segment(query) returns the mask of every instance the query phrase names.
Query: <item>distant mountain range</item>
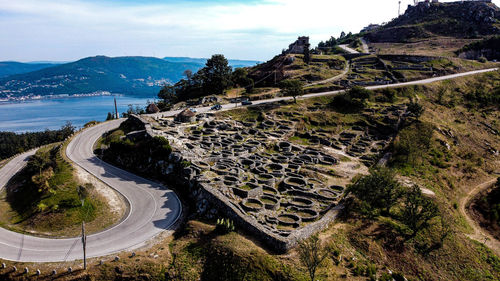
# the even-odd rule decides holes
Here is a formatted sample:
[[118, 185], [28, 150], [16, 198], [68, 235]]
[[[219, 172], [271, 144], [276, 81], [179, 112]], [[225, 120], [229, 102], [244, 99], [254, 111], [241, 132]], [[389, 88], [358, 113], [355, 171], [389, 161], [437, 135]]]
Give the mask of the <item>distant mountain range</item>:
[[0, 78], [6, 77], [12, 75], [26, 73], [50, 67], [57, 65], [53, 63], [25, 63], [6, 61], [8, 62], [0, 62]]
[[[180, 57], [166, 57], [163, 59], [170, 62], [185, 63], [199, 63], [205, 65], [205, 64], [207, 60], [206, 58], [200, 58]], [[237, 60], [229, 59], [228, 61], [230, 66], [234, 68], [246, 67], [255, 66], [260, 61], [244, 60]]]
[[[25, 99], [64, 95], [86, 95], [104, 92], [116, 93], [134, 96], [155, 96], [161, 86], [167, 83], [174, 83], [182, 78], [185, 70], [189, 69], [195, 72], [206, 64], [206, 59], [199, 58], [184, 58], [168, 57], [163, 59], [150, 57], [118, 57], [112, 58], [104, 56], [96, 56], [82, 59], [75, 62], [60, 64], [34, 63], [0, 62], [0, 99]], [[254, 66], [258, 61], [229, 60], [230, 66], [237, 67]]]

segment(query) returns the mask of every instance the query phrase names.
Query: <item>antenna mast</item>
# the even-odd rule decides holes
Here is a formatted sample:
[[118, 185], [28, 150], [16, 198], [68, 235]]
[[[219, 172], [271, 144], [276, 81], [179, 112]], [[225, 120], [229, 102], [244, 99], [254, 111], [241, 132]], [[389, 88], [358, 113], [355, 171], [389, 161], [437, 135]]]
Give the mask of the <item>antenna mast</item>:
[[117, 106], [116, 97], [114, 97], [115, 114], [115, 119], [119, 119], [119, 115], [118, 113]]

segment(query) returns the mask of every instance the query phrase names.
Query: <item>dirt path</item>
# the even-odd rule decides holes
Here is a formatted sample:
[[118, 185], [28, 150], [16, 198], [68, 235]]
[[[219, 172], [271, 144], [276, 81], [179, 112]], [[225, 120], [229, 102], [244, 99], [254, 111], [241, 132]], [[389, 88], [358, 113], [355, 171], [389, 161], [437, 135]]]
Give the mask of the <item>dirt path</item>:
[[306, 87], [311, 86], [322, 84], [324, 84], [335, 81], [343, 77], [348, 73], [350, 69], [349, 62], [346, 62], [346, 66], [344, 69], [342, 73], [330, 78], [323, 80], [315, 82], [309, 83], [305, 85]]
[[337, 45], [341, 48], [347, 52], [351, 54], [359, 54], [359, 52], [358, 51], [353, 49], [349, 47], [347, 46], [349, 45], [343, 44], [341, 45]]
[[362, 44], [362, 48], [364, 53], [369, 53], [369, 47], [367, 43], [364, 38], [360, 38], [360, 40]]
[[493, 185], [498, 179], [494, 178], [476, 186], [464, 197], [460, 201], [460, 212], [465, 218], [467, 222], [473, 229], [474, 233], [472, 234], [466, 234], [466, 236], [481, 243], [483, 243], [492, 250], [498, 255], [500, 255], [500, 241], [496, 239], [485, 230], [480, 227], [469, 215], [467, 211], [467, 207], [470, 201], [479, 193], [485, 190]]

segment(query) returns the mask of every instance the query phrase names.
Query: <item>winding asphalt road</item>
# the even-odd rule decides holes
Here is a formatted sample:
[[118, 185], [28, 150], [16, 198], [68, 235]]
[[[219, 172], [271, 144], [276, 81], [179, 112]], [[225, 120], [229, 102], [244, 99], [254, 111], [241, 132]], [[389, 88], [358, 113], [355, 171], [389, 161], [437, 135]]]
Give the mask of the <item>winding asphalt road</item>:
[[[68, 146], [66, 153], [71, 160], [116, 190], [124, 196], [130, 205], [129, 212], [121, 223], [103, 232], [88, 236], [87, 241], [87, 257], [103, 256], [126, 250], [137, 248], [143, 245], [149, 240], [164, 231], [170, 229], [180, 216], [182, 206], [175, 193], [161, 185], [142, 178], [112, 166], [103, 162], [93, 154], [93, 145], [102, 134], [117, 127], [124, 120], [115, 120], [97, 125], [87, 129], [75, 136]], [[33, 262], [52, 262], [76, 260], [83, 258], [80, 238], [64, 239], [49, 239], [23, 235], [0, 228], [0, 258], [14, 261]], [[35, 152], [31, 151], [14, 158], [0, 170], [0, 190], [4, 187], [8, 180], [26, 165], [27, 158]], [[375, 89], [424, 84], [498, 70], [498, 68], [492, 68], [404, 83], [367, 87], [369, 89]], [[345, 91], [331, 91], [300, 96], [301, 99], [306, 98], [338, 94]], [[254, 105], [293, 99], [290, 97], [280, 97], [268, 100], [254, 101]], [[177, 114], [180, 110], [149, 115], [153, 117], [170, 116]], [[229, 110], [235, 108], [235, 104], [224, 104], [222, 110]], [[197, 108], [198, 112], [210, 112], [210, 107]]]
[[[182, 207], [180, 201], [174, 192], [161, 185], [134, 175], [103, 162], [93, 154], [93, 145], [102, 134], [117, 127], [124, 120], [117, 120], [103, 123], [85, 130], [76, 136], [67, 147], [67, 156], [75, 163], [122, 194], [129, 203], [129, 212], [120, 223], [107, 230], [87, 237], [87, 257], [95, 257], [108, 255], [126, 250], [131, 250], [142, 246], [149, 240], [164, 231], [170, 229], [180, 216]], [[68, 261], [82, 259], [83, 254], [81, 238], [63, 239], [52, 239], [33, 237], [10, 231], [0, 228], [0, 258], [13, 261], [32, 262], [51, 262]], [[26, 164], [27, 158], [35, 152], [29, 152], [16, 157], [0, 170], [0, 189], [4, 187], [7, 181]]]
[[[415, 81], [391, 84], [372, 86], [365, 87], [366, 89], [373, 90], [387, 88], [392, 88], [415, 85], [420, 85], [462, 77], [485, 73], [489, 72], [498, 71], [499, 68], [492, 68], [488, 69], [484, 69], [466, 72], [431, 78], [420, 80]], [[315, 97], [327, 96], [341, 94], [347, 90], [337, 90], [335, 91], [328, 91], [324, 92], [307, 94], [297, 97], [297, 99], [305, 99]], [[289, 100], [293, 100], [293, 97], [278, 97], [264, 100], [252, 101], [252, 105], [257, 105], [276, 102], [284, 101]], [[149, 114], [148, 116], [155, 118], [174, 116], [181, 112], [183, 109], [164, 112], [153, 114]], [[225, 111], [230, 110], [240, 107], [242, 107], [240, 102], [239, 104], [231, 103], [233, 104], [225, 104], [221, 105], [221, 111]], [[214, 112], [211, 110], [211, 106], [207, 106], [205, 107], [197, 107], [196, 109], [198, 113]]]

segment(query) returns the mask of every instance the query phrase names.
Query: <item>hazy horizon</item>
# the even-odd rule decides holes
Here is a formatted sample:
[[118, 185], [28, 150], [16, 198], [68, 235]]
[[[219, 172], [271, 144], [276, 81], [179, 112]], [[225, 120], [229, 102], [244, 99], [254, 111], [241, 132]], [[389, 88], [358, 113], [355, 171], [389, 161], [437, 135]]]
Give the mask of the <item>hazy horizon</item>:
[[[113, 57], [121, 56], [180, 57], [207, 58], [219, 52], [232, 59], [266, 61], [285, 48], [299, 36], [303, 35], [310, 36], [312, 46], [332, 36], [338, 37], [342, 31], [356, 33], [369, 24], [386, 22], [398, 16], [398, 0], [382, 0], [378, 1], [362, 0], [347, 1], [315, 0], [305, 2], [298, 0], [212, 0], [208, 1], [192, 0], [175, 1], [167, 0], [108, 0], [100, 1], [66, 0], [55, 3], [49, 0], [0, 0], [0, 24], [9, 28], [0, 29], [0, 36], [7, 39], [0, 46], [0, 61], [11, 61], [30, 62], [37, 61], [68, 62], [91, 56], [102, 55]], [[408, 4], [414, 0], [402, 0], [401, 12], [405, 11]], [[500, 0], [492, 1], [498, 5]]]

